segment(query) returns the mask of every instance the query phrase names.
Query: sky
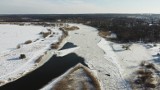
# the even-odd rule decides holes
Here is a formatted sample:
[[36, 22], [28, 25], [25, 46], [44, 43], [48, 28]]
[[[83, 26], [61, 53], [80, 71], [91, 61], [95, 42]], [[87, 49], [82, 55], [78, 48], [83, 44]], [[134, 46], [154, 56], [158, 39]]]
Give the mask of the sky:
[[77, 14], [94, 13], [155, 13], [160, 14], [160, 0], [0, 0], [0, 14]]

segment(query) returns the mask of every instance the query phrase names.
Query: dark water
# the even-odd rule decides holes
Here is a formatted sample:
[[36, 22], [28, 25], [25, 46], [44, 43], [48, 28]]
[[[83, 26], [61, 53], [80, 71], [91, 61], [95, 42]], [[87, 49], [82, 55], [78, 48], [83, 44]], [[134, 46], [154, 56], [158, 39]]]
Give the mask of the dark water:
[[14, 82], [12, 82], [3, 86], [4, 87], [0, 87], [0, 90], [37, 90], [41, 88], [49, 82], [55, 78], [63, 74], [67, 70], [72, 67], [79, 63], [81, 63], [86, 66], [87, 66], [84, 62], [84, 58], [80, 57], [74, 53], [72, 53], [68, 55], [63, 57], [59, 57], [53, 56], [48, 62], [38, 69], [27, 75], [19, 79]]
[[60, 50], [72, 48], [77, 47], [77, 45], [72, 44], [74, 43], [68, 42], [60, 49]]

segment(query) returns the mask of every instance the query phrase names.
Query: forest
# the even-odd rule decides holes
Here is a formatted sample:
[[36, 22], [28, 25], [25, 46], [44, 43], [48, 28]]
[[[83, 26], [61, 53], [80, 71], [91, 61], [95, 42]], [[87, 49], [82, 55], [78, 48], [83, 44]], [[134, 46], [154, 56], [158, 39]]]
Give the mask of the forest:
[[0, 21], [3, 22], [42, 22], [45, 24], [46, 24], [45, 22], [50, 22], [69, 23], [81, 23], [87, 25], [89, 25], [95, 27], [100, 31], [107, 32], [111, 32], [116, 34], [117, 36], [117, 38], [112, 40], [119, 42], [136, 42], [140, 41], [145, 43], [150, 42], [159, 42], [160, 40], [160, 15], [158, 14], [55, 14], [39, 15], [35, 14], [37, 15], [1, 15], [0, 17]]

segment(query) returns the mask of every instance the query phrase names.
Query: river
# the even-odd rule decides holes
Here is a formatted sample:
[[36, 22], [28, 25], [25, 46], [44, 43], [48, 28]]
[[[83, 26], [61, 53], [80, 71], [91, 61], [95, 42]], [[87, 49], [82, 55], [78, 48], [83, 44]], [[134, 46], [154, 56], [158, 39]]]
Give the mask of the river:
[[78, 64], [78, 63], [82, 63], [83, 65], [87, 66], [84, 62], [84, 58], [77, 56], [77, 54], [73, 53], [72, 53], [68, 55], [63, 57], [56, 57], [55, 55], [46, 63], [41, 67], [34, 71], [19, 79], [13, 82], [7, 84], [1, 87], [0, 86], [0, 90], [37, 90], [41, 88], [53, 79], [61, 75], [65, 72], [70, 68]]

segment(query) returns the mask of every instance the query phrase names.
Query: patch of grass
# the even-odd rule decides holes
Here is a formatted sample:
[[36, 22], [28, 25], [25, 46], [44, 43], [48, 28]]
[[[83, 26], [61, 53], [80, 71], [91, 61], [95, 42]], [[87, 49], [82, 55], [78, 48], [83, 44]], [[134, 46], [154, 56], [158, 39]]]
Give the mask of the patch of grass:
[[[82, 90], [90, 90], [90, 88], [89, 84], [92, 84], [94, 89], [95, 90], [101, 90], [100, 84], [98, 80], [88, 68], [80, 64], [79, 64], [77, 65], [69, 72], [67, 76], [66, 76], [57, 83], [55, 85], [52, 89], [53, 90], [76, 90], [76, 87], [79, 87], [76, 85], [74, 85], [74, 82], [80, 82], [78, 83], [83, 85], [79, 85], [80, 88], [81, 86]], [[87, 76], [88, 77], [90, 78], [89, 82], [87, 79], [82, 81], [74, 81], [78, 79], [72, 78], [72, 74], [79, 69], [83, 69]]]
[[32, 40], [26, 40], [28, 41], [24, 42], [24, 44], [28, 44], [32, 43]]
[[68, 36], [68, 32], [64, 30], [60, 29], [58, 29], [62, 31], [62, 35], [59, 39], [57, 43], [52, 43], [50, 46], [51, 49], [58, 49], [60, 44], [62, 43], [63, 39], [67, 37]]
[[82, 90], [89, 90], [87, 83], [83, 81], [82, 83], [83, 87], [82, 85]]
[[155, 77], [151, 77], [147, 79], [146, 82], [145, 86], [147, 87], [156, 88], [156, 87], [158, 83], [157, 79]]
[[50, 90], [72, 90], [74, 89], [70, 89], [68, 85], [69, 83], [73, 83], [71, 82], [73, 81], [69, 80], [69, 77], [65, 77], [65, 78], [61, 80], [61, 81], [57, 83], [55, 87]]
[[43, 38], [45, 38], [51, 34], [50, 32], [45, 32], [42, 34]]
[[59, 28], [59, 30], [61, 30], [63, 34], [63, 38], [64, 37], [68, 36], [68, 31], [67, 31], [63, 28]]
[[94, 76], [92, 72], [91, 72], [86, 68], [84, 68], [85, 71], [87, 75], [91, 78], [92, 82], [91, 82], [94, 86], [96, 90], [101, 90], [101, 87], [98, 79], [96, 79], [98, 78]]
[[[135, 87], [133, 88], [139, 88], [137, 87], [142, 88], [146, 88], [144, 89], [152, 88], [156, 88], [157, 87], [159, 82], [158, 82], [157, 78], [158, 76], [156, 72], [158, 70], [154, 67], [156, 66], [152, 63], [149, 63], [145, 61], [144, 61], [140, 64], [141, 68], [142, 69], [137, 70], [136, 74], [137, 76], [136, 75], [136, 80], [134, 81], [134, 85], [131, 85]], [[139, 87], [140, 86], [142, 87]]]
[[77, 26], [67, 26], [62, 28], [65, 30], [70, 31], [81, 29]]
[[110, 32], [106, 31], [100, 31], [99, 30], [98, 35], [104, 38], [106, 38], [106, 36], [110, 35]]
[[59, 43], [54, 43], [50, 45], [50, 48], [53, 49], [58, 49], [59, 47]]
[[0, 81], [0, 84], [4, 84], [6, 82], [4, 81]]
[[64, 26], [64, 24], [62, 23], [58, 24], [61, 26]]
[[41, 32], [38, 34], [42, 35], [43, 38], [45, 38], [51, 34], [52, 33], [51, 29], [46, 29], [49, 31], [45, 32]]
[[37, 60], [36, 58], [35, 63], [39, 63], [42, 59], [44, 55], [41, 55]]

